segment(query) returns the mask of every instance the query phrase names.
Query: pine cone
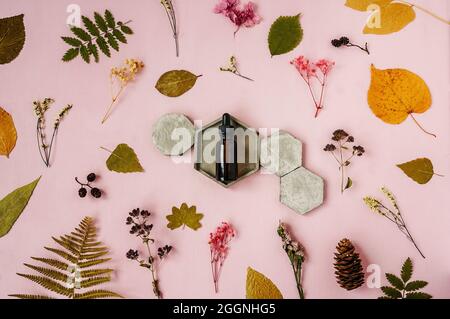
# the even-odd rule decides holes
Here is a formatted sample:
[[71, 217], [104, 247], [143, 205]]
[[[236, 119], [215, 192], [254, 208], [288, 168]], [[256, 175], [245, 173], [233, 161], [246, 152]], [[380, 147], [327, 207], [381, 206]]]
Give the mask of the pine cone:
[[359, 255], [355, 250], [355, 248], [351, 242], [351, 241], [347, 239], [341, 240], [336, 248], [338, 253], [335, 253], [335, 261], [334, 266], [336, 271], [335, 272], [338, 284], [343, 288], [349, 291], [357, 288], [363, 285], [364, 281], [364, 274], [363, 269]]

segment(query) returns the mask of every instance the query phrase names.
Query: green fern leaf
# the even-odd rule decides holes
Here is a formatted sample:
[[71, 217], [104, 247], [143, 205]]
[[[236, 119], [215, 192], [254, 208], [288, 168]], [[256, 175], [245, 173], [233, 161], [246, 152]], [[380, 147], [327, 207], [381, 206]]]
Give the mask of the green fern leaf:
[[383, 286], [385, 287], [381, 287], [381, 289], [384, 293], [387, 296], [394, 299], [401, 299], [402, 297], [402, 293], [396, 289], [392, 287], [391, 287]]
[[77, 299], [90, 299], [109, 298], [123, 298], [122, 296], [116, 293], [110, 291], [104, 290], [93, 290], [80, 294], [75, 294], [74, 298]]
[[102, 242], [94, 242], [90, 243], [86, 243], [85, 242], [84, 247], [88, 248], [95, 247], [102, 245]]
[[407, 258], [402, 267], [401, 273], [401, 277], [404, 283], [406, 283], [411, 279], [413, 272], [413, 266], [412, 262], [410, 258]]
[[89, 42], [88, 47], [90, 54], [92, 54], [96, 63], [100, 62], [99, 61], [99, 54], [98, 49], [96, 45], [92, 43], [90, 43]]
[[405, 288], [403, 281], [401, 279], [394, 275], [389, 273], [386, 273], [386, 277], [390, 284], [397, 289], [401, 291], [402, 290]]
[[60, 237], [64, 239], [64, 240], [68, 240], [72, 242], [74, 242], [78, 244], [82, 244], [84, 242], [81, 239], [74, 236], [69, 235], [65, 235]]
[[112, 34], [109, 33], [105, 36], [107, 36], [108, 42], [108, 43], [114, 50], [119, 51], [119, 44], [115, 38]]
[[24, 263], [25, 266], [36, 271], [41, 274], [52, 279], [63, 282], [67, 282], [67, 280], [68, 276], [58, 271], [42, 267], [40, 267]]
[[79, 55], [79, 49], [77, 48], [71, 48], [65, 53], [62, 59], [62, 61], [67, 62], [71, 61]]
[[112, 29], [116, 27], [116, 24], [115, 19], [111, 12], [108, 10], [106, 10], [104, 16], [108, 26]]
[[95, 37], [100, 35], [100, 31], [98, 27], [87, 17], [86, 16], [82, 16], [82, 20], [84, 25], [90, 34]]
[[114, 271], [111, 269], [93, 269], [91, 270], [87, 270], [81, 271], [80, 276], [81, 274], [81, 278], [85, 278], [96, 277], [104, 274], [108, 274]]
[[115, 38], [121, 42], [126, 44], [127, 42], [127, 41], [124, 35], [120, 30], [116, 29], [114, 31], [113, 29], [113, 34]]
[[95, 277], [89, 278], [85, 280], [82, 280], [80, 285], [81, 285], [82, 288], [86, 288], [99, 285], [103, 283], [109, 282], [112, 279], [108, 276], [106, 277]]
[[112, 56], [111, 55], [108, 45], [106, 41], [103, 37], [101, 37], [101, 36], [97, 38], [96, 42], [101, 51], [108, 57]]
[[78, 267], [82, 269], [90, 267], [96, 265], [106, 262], [110, 260], [110, 258], [104, 258], [106, 259], [101, 259], [91, 260], [84, 262], [82, 262], [78, 263]]
[[94, 247], [92, 248], [86, 248], [82, 249], [81, 254], [92, 253], [94, 253], [108, 251], [108, 248], [106, 247]]
[[124, 34], [131, 35], [134, 33], [131, 28], [123, 24], [120, 27], [121, 30]]
[[90, 62], [90, 53], [87, 47], [85, 46], [81, 46], [80, 49], [80, 54], [82, 58], [85, 62], [89, 64]]
[[68, 264], [54, 259], [40, 258], [34, 257], [30, 257], [34, 260], [39, 261], [60, 270], [67, 270], [69, 266]]
[[74, 47], [78, 47], [82, 45], [82, 43], [79, 39], [71, 37], [61, 37], [64, 42]]
[[102, 32], [106, 32], [108, 29], [107, 23], [106, 22], [102, 16], [99, 13], [95, 12], [94, 15], [94, 17], [96, 24], [98, 27]]
[[73, 294], [71, 289], [69, 289], [65, 287], [53, 280], [46, 277], [31, 275], [18, 273], [17, 275], [28, 279], [40, 285], [45, 288], [58, 294], [70, 297]]
[[50, 297], [41, 295], [36, 295], [18, 294], [12, 294], [7, 296], [14, 297], [20, 299], [55, 299]]
[[406, 299], [432, 299], [432, 296], [426, 293], [420, 292], [411, 292], [406, 294]]
[[405, 290], [409, 292], [416, 291], [425, 287], [428, 285], [428, 282], [419, 280], [415, 281], [412, 281], [407, 284], [405, 288]]
[[68, 253], [61, 250], [47, 247], [45, 247], [43, 248], [54, 253], [58, 255], [66, 260], [71, 262], [72, 263], [76, 263], [77, 259], [77, 258]]
[[72, 27], [71, 30], [77, 37], [83, 41], [89, 41], [91, 40], [91, 36], [85, 31], [82, 29], [78, 27]]

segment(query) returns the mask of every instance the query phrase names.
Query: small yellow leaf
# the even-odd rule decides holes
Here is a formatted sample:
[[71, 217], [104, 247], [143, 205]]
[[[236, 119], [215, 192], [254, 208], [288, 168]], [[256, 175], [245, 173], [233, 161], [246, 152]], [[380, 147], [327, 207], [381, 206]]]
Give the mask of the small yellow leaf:
[[359, 11], [367, 11], [369, 10], [371, 5], [377, 5], [381, 7], [389, 4], [393, 1], [391, 0], [347, 0], [345, 4], [346, 6]]
[[283, 299], [282, 294], [272, 281], [262, 274], [255, 270], [248, 266], [247, 272], [246, 291], [246, 299]]
[[176, 229], [185, 225], [194, 230], [200, 229], [202, 225], [200, 221], [205, 215], [196, 212], [196, 206], [189, 207], [186, 203], [183, 203], [180, 208], [174, 207], [172, 209], [172, 214], [165, 217], [169, 222], [167, 225], [168, 228], [172, 230]]
[[[410, 5], [398, 3], [391, 3], [384, 6], [380, 6], [379, 17], [379, 25], [372, 26], [366, 25], [363, 31], [364, 34], [371, 34], [384, 35], [393, 33], [397, 32], [401, 30], [410, 23], [415, 20], [416, 15], [414, 10], [412, 6]], [[377, 14], [376, 12], [373, 14]]]
[[12, 118], [10, 114], [0, 107], [0, 156], [4, 156], [8, 157], [16, 145], [17, 135], [16, 129]]
[[427, 85], [423, 79], [417, 75], [405, 69], [390, 69], [382, 70], [375, 68], [372, 64], [371, 71], [371, 84], [368, 93], [368, 103], [373, 113], [379, 118], [385, 122], [391, 124], [399, 124], [406, 120], [408, 116], [411, 116], [418, 126], [427, 133], [418, 123], [412, 115], [414, 113], [425, 113], [431, 106], [432, 100], [430, 91]]

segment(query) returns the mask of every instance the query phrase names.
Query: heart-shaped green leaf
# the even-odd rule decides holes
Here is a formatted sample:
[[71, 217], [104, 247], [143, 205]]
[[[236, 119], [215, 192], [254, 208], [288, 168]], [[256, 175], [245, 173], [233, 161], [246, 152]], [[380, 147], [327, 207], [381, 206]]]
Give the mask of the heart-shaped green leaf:
[[162, 94], [169, 97], [177, 97], [182, 95], [191, 89], [195, 84], [197, 80], [201, 75], [198, 76], [188, 71], [184, 70], [173, 70], [165, 73], [160, 77], [155, 86], [158, 91]]
[[429, 182], [435, 174], [434, 171], [432, 161], [427, 158], [420, 158], [415, 160], [401, 164], [397, 165], [405, 174], [416, 182], [420, 184], [425, 184]]
[[24, 16], [22, 13], [21, 15], [0, 19], [0, 64], [4, 64], [9, 63], [15, 59], [20, 53], [23, 48], [25, 41], [25, 29], [23, 20]]
[[114, 171], [120, 173], [127, 173], [144, 172], [144, 170], [140, 163], [138, 158], [136, 154], [133, 149], [126, 144], [119, 144], [109, 157], [106, 162], [107, 167], [110, 171]]
[[0, 238], [4, 236], [8, 233], [27, 205], [32, 195], [34, 190], [38, 183], [41, 177], [40, 177], [30, 183], [15, 190], [9, 194], [0, 201]]
[[300, 14], [294, 16], [282, 16], [277, 19], [271, 26], [268, 38], [269, 49], [272, 56], [284, 54], [291, 51], [297, 47], [300, 43], [303, 37], [303, 30], [300, 23]]

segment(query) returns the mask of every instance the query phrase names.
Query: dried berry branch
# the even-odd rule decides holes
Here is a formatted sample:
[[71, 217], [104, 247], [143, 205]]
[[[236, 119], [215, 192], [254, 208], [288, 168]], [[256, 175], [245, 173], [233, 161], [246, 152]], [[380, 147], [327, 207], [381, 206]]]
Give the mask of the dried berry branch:
[[370, 53], [368, 49], [368, 43], [366, 42], [364, 47], [361, 46], [356, 44], [351, 43], [348, 37], [341, 37], [338, 39], [333, 39], [331, 42], [332, 45], [337, 48], [344, 46], [345, 47], [356, 47], [370, 55]]
[[54, 100], [50, 98], [45, 98], [42, 102], [38, 100], [33, 102], [34, 111], [37, 117], [37, 123], [36, 127], [37, 139], [38, 147], [41, 158], [46, 166], [49, 167], [50, 163], [52, 148], [61, 122], [68, 113], [72, 109], [73, 105], [69, 104], [64, 107], [59, 113], [57, 117], [54, 122], [52, 136], [50, 142], [51, 143], [47, 143], [45, 131], [45, 114], [50, 107]]
[[[365, 153], [365, 149], [361, 146], [354, 146], [350, 149], [348, 144], [354, 143], [354, 137], [350, 135], [340, 128], [339, 130], [334, 131], [331, 139], [335, 142], [334, 143], [325, 145], [324, 151], [330, 153], [339, 165], [339, 170], [341, 173], [341, 193], [352, 186], [353, 182], [351, 178], [347, 176], [347, 182], [348, 183], [344, 184], [345, 178], [345, 168], [351, 164], [351, 160], [356, 156], [361, 157]], [[335, 151], [337, 151], [337, 156], [335, 152]], [[348, 153], [351, 151], [350, 155]]]
[[[147, 225], [148, 219], [151, 215], [151, 213], [145, 210], [141, 210], [138, 208], [132, 210], [126, 220], [126, 224], [131, 226], [130, 233], [141, 239], [143, 243], [147, 248], [148, 256], [146, 259], [141, 259], [138, 251], [131, 249], [127, 252], [126, 256], [128, 259], [137, 261], [141, 267], [151, 270], [153, 291], [158, 300], [162, 298], [162, 294], [159, 288], [159, 281], [157, 275], [156, 269], [157, 257], [152, 255], [151, 245], [155, 244], [155, 240], [149, 236], [153, 228], [153, 224]], [[166, 245], [157, 249], [157, 254], [160, 260], [164, 258], [169, 254], [173, 247], [168, 245]]]
[[222, 222], [222, 224], [215, 229], [214, 233], [210, 233], [210, 237], [208, 243], [210, 247], [211, 259], [211, 267], [214, 285], [215, 291], [217, 294], [219, 290], [218, 286], [219, 279], [224, 262], [228, 254], [229, 249], [228, 245], [231, 239], [235, 237], [236, 233], [232, 225], [226, 222]]
[[284, 224], [280, 222], [277, 232], [281, 239], [282, 239], [283, 247], [289, 258], [294, 273], [296, 284], [300, 299], [305, 299], [304, 293], [302, 285], [302, 271], [303, 263], [305, 259], [305, 254], [303, 246], [296, 241], [292, 239], [289, 232]]
[[425, 257], [417, 245], [407, 227], [394, 196], [386, 187], [382, 187], [381, 190], [385, 195], [391, 203], [395, 212], [388, 208], [378, 200], [373, 197], [368, 196], [363, 199], [365, 203], [373, 212], [377, 213], [386, 218], [391, 222], [395, 224], [398, 228], [413, 244], [423, 258]]
[[[328, 60], [322, 59], [314, 63], [311, 62], [303, 56], [301, 56], [291, 61], [291, 64], [294, 65], [307, 85], [314, 103], [316, 110], [315, 114], [315, 118], [317, 118], [319, 114], [320, 110], [322, 110], [324, 106], [325, 86], [326, 88], [327, 80], [328, 76], [332, 69], [335, 63]], [[320, 86], [320, 96], [321, 97], [317, 98], [314, 92], [314, 79], [318, 82]], [[320, 78], [318, 74], [320, 72], [321, 76]]]

